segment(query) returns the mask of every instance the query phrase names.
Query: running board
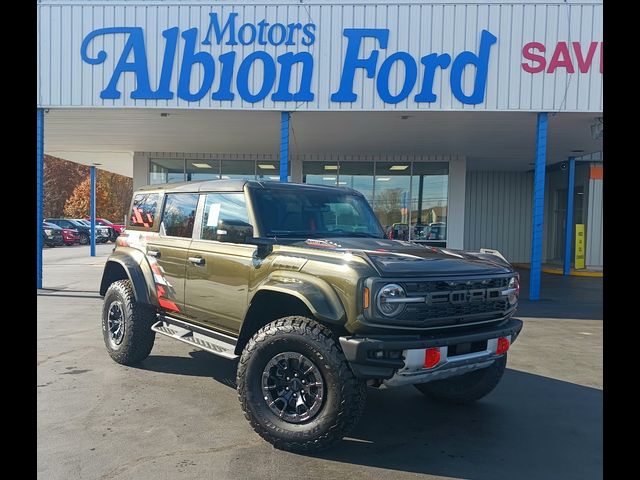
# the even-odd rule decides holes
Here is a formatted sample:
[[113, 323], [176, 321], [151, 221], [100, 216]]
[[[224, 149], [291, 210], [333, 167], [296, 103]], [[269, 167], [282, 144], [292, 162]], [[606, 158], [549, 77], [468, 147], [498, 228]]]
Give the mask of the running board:
[[191, 345], [222, 357], [233, 360], [240, 357], [234, 353], [236, 343], [236, 339], [227, 335], [217, 332], [210, 331], [201, 327], [179, 320], [170, 317], [158, 315], [159, 321], [154, 324], [151, 329], [156, 332]]

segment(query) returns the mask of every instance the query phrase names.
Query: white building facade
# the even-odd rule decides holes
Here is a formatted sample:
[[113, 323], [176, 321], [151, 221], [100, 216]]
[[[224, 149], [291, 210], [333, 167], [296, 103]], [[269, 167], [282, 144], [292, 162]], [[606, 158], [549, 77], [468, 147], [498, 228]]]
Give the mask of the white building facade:
[[[482, 247], [499, 249], [511, 262], [562, 262], [565, 256], [568, 176], [574, 176], [573, 223], [586, 225], [586, 267], [602, 268], [602, 189], [603, 29], [601, 1], [463, 1], [431, 2], [376, 0], [343, 2], [326, 1], [76, 1], [40, 0], [38, 8], [38, 106], [44, 114], [44, 153], [132, 176], [135, 185], [214, 178], [247, 178], [275, 181], [284, 180], [350, 187], [365, 193], [384, 226], [395, 236], [453, 248], [477, 249]], [[533, 221], [535, 211], [542, 214], [542, 223]]]

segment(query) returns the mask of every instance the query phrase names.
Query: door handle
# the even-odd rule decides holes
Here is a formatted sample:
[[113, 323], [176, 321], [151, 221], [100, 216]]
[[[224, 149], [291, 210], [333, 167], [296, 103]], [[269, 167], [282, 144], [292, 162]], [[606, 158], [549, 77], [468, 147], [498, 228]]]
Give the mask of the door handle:
[[151, 256], [156, 258], [160, 258], [161, 254], [161, 252], [156, 250], [152, 250], [148, 249], [147, 252], [147, 254]]
[[201, 257], [188, 257], [188, 260], [192, 263], [196, 265], [204, 265], [205, 263], [205, 259]]

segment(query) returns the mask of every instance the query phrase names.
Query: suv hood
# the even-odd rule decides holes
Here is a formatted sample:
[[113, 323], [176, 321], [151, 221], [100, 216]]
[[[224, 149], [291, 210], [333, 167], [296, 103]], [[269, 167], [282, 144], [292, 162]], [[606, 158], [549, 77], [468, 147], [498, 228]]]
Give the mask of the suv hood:
[[513, 271], [511, 265], [494, 255], [433, 247], [405, 241], [373, 238], [353, 238], [337, 237], [336, 238], [314, 239], [292, 243], [297, 247], [348, 252], [366, 257], [383, 276], [466, 275], [477, 275], [509, 273]]

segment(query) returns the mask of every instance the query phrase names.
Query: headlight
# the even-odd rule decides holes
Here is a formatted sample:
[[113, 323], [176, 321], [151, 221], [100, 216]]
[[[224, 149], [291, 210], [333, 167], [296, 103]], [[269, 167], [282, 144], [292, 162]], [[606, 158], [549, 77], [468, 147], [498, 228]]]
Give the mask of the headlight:
[[397, 303], [393, 300], [397, 300], [406, 298], [406, 293], [402, 286], [395, 284], [387, 284], [380, 289], [376, 297], [376, 305], [379, 312], [388, 317], [393, 317], [398, 315], [404, 311], [405, 307], [405, 303]]
[[508, 285], [508, 289], [514, 291], [508, 295], [508, 300], [510, 305], [514, 305], [518, 300], [520, 290], [519, 279], [519, 275], [511, 278]]
[[44, 229], [45, 234], [50, 237], [51, 235], [52, 237], [53, 231], [52, 229]]

